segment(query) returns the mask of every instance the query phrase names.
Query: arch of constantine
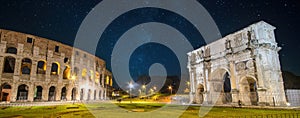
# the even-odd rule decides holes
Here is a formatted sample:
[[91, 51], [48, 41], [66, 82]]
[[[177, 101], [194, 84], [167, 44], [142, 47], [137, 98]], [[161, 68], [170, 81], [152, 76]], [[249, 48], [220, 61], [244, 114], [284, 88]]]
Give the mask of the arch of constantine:
[[7, 30], [0, 29], [0, 93], [0, 101], [13, 102], [39, 101], [78, 100], [94, 100], [107, 99], [112, 88], [112, 74], [106, 69], [105, 62], [101, 59], [81, 50], [68, 46], [58, 42], [31, 35]]
[[274, 33], [275, 27], [265, 22], [261, 21], [245, 28], [200, 48], [188, 53], [188, 66], [190, 77], [190, 94], [191, 102], [205, 105], [238, 105], [239, 102], [243, 105], [265, 105], [286, 106], [286, 98], [284, 90], [283, 81], [281, 73], [281, 69], [278, 52], [281, 48], [277, 46]]

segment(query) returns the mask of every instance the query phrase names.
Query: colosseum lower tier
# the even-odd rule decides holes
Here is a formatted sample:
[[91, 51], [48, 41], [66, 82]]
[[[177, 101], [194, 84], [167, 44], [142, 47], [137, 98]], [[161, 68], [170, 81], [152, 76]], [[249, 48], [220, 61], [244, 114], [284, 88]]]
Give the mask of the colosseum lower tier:
[[74, 100], [101, 100], [110, 99], [112, 88], [112, 74], [106, 69], [105, 62], [101, 59], [79, 49], [51, 40], [31, 35], [8, 30], [0, 29], [0, 66], [1, 64], [0, 73], [0, 101], [7, 102], [20, 102], [43, 101], [58, 101], [63, 100], [67, 101]]

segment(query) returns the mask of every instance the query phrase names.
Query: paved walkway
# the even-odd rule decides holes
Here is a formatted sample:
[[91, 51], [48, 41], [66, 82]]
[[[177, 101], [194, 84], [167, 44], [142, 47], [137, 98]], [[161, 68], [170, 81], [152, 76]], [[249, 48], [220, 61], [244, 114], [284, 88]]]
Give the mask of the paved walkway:
[[78, 103], [95, 103], [104, 102], [108, 102], [110, 101], [98, 100], [96, 101], [55, 101], [39, 102], [16, 102], [10, 103], [2, 102], [1, 101], [0, 106], [46, 106], [61, 105], [69, 104]]
[[[94, 101], [60, 101], [36, 102], [18, 102], [10, 103], [2, 102], [1, 101], [0, 106], [46, 106], [61, 105], [77, 103], [84, 103], [88, 104], [97, 103], [118, 103], [117, 101], [113, 100], [96, 100]], [[242, 106], [242, 108], [246, 108], [261, 109], [299, 109], [300, 111], [300, 106], [296, 107], [283, 107], [265, 106]], [[226, 107], [239, 108], [238, 106], [224, 105], [216, 105], [212, 107]], [[204, 105], [194, 104], [176, 104], [179, 105], [193, 106], [197, 106], [201, 107], [201, 106], [205, 107]], [[152, 102], [138, 101], [134, 101], [131, 103], [150, 103]], [[130, 101], [123, 101], [120, 103], [130, 103]], [[170, 104], [170, 103], [164, 103], [166, 104]], [[206, 107], [210, 107], [212, 106], [208, 106]]]

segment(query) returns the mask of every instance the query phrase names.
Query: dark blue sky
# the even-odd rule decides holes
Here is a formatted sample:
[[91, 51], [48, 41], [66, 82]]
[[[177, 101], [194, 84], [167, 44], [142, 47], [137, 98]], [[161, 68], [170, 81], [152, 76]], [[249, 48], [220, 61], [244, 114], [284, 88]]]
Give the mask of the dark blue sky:
[[[237, 31], [249, 25], [258, 21], [263, 20], [278, 28], [276, 29], [276, 38], [279, 44], [278, 45], [284, 48], [280, 52], [282, 70], [290, 71], [300, 76], [300, 56], [297, 52], [300, 48], [300, 37], [299, 33], [300, 10], [300, 4], [299, 0], [214, 0], [198, 0], [209, 12], [215, 21], [222, 35], [225, 36], [230, 33]], [[78, 29], [82, 21], [92, 8], [102, 0], [63, 0], [25, 0], [21, 1], [13, 0], [0, 0], [0, 28], [12, 30], [31, 34], [55, 40], [72, 46]], [[164, 54], [169, 51], [163, 51], [160, 53], [145, 50], [152, 46], [147, 44], [146, 46], [139, 48], [132, 56], [130, 69], [134, 70], [131, 74], [135, 77], [142, 74], [147, 74], [149, 63], [153, 63], [155, 59], [156, 62], [165, 62], [166, 65], [176, 65], [177, 61], [165, 61], [172, 57], [172, 54]], [[104, 59], [105, 61], [110, 62], [110, 56], [106, 51], [99, 49], [96, 55]], [[144, 15], [148, 17], [141, 17], [137, 18], [130, 16], [135, 14], [132, 13], [124, 19], [129, 21], [133, 19], [140, 20], [145, 20], [149, 18], [147, 11], [143, 11]], [[106, 49], [111, 49], [114, 41], [109, 37], [105, 37], [107, 45]], [[156, 16], [162, 15], [163, 10], [156, 10], [152, 17], [155, 21]], [[195, 42], [191, 41], [194, 47], [194, 48], [199, 48], [204, 42]], [[178, 73], [178, 68], [171, 68], [169, 75]], [[166, 15], [166, 19], [156, 19], [162, 22], [167, 22], [168, 17], [172, 17], [171, 13]], [[159, 61], [155, 58], [159, 57], [163, 57], [162, 54], [166, 56]], [[158, 45], [155, 50], [164, 49]], [[181, 21], [185, 20], [180, 18], [180, 17], [174, 16]], [[188, 25], [188, 22], [183, 22], [183, 25]], [[186, 30], [188, 31], [192, 31], [191, 27]], [[179, 25], [175, 25], [174, 27], [179, 27]], [[118, 26], [112, 26], [113, 29]], [[110, 64], [106, 66], [110, 68]]]

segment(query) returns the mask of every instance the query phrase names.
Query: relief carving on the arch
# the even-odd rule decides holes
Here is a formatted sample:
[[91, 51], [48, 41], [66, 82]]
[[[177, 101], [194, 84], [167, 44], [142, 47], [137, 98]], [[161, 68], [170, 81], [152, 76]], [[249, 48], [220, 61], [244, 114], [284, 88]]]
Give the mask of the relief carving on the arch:
[[197, 56], [199, 59], [203, 58], [203, 55], [204, 51], [202, 50], [198, 51], [197, 52]]
[[245, 62], [240, 62], [236, 64], [236, 71], [242, 71], [246, 69], [246, 65]]
[[226, 40], [225, 45], [225, 47], [227, 50], [232, 48], [231, 45], [231, 41], [230, 40]]
[[243, 33], [240, 33], [234, 36], [234, 41], [235, 47], [238, 47], [243, 45], [242, 34]]
[[205, 57], [209, 57], [210, 55], [210, 47], [205, 47], [204, 56]]
[[273, 39], [274, 38], [274, 34], [272, 30], [267, 30], [267, 35], [268, 39]]
[[204, 68], [206, 69], [210, 69], [211, 67], [211, 63], [207, 62], [204, 62]]
[[254, 64], [253, 60], [248, 60], [246, 63], [246, 67], [250, 69], [254, 68]]

